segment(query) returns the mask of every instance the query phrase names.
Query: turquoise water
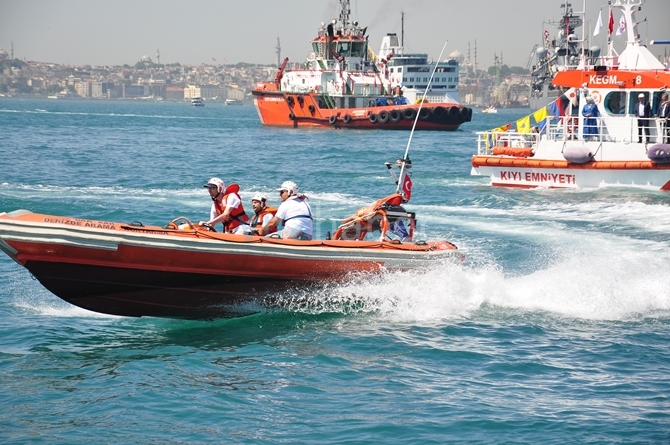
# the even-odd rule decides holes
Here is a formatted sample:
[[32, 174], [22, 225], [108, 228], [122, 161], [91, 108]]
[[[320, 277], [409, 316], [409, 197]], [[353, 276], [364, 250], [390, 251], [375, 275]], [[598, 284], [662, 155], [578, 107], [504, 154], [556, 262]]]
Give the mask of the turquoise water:
[[[2, 443], [122, 444], [223, 443], [436, 443], [669, 443], [670, 435], [670, 193], [613, 187], [596, 190], [509, 190], [489, 187], [487, 179], [469, 176], [476, 131], [508, 123], [529, 113], [518, 108], [490, 115], [474, 112], [473, 121], [454, 133], [415, 133], [411, 147], [414, 188], [408, 210], [418, 212], [418, 239], [451, 239], [468, 257], [463, 264], [442, 266], [419, 273], [397, 273], [304, 295], [284, 310], [227, 320], [197, 321], [113, 317], [88, 312], [67, 304], [45, 290], [29, 273], [5, 256], [0, 256], [0, 437]], [[211, 201], [202, 186], [212, 175], [240, 184], [245, 205], [256, 191], [265, 192], [275, 205], [280, 201], [274, 190], [284, 180], [294, 180], [309, 197], [317, 218], [317, 235], [323, 236], [358, 208], [395, 190], [384, 164], [404, 154], [408, 132], [279, 129], [260, 127], [254, 108], [166, 103], [1, 99], [0, 104], [0, 212], [23, 208], [38, 212], [95, 219], [163, 225], [177, 216], [205, 219]]]

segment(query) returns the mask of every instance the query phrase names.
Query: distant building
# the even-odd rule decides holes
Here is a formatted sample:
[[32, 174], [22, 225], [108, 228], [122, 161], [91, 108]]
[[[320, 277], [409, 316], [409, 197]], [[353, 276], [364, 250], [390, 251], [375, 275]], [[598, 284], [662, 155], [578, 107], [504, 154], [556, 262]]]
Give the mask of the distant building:
[[91, 82], [79, 81], [74, 84], [75, 91], [76, 91], [79, 96], [84, 97], [91, 97]]
[[184, 90], [184, 94], [183, 99], [185, 99], [189, 100], [195, 98], [201, 98], [201, 88], [197, 87], [194, 85], [188, 85]]
[[245, 95], [243, 90], [236, 88], [228, 88], [227, 90], [226, 99], [233, 100], [237, 100], [241, 101], [244, 100]]
[[168, 100], [175, 100], [180, 101], [184, 99], [185, 95], [184, 90], [183, 88], [175, 87], [166, 87], [165, 95], [165, 99]]
[[149, 87], [144, 85], [125, 85], [124, 83], [123, 88], [122, 98], [136, 98], [145, 97], [149, 95]]
[[114, 87], [114, 83], [110, 82], [91, 82], [91, 98], [104, 98], [108, 99], [112, 97], [112, 91]]
[[204, 99], [218, 99], [222, 100], [227, 98], [227, 89], [224, 87], [213, 85], [200, 86], [201, 96], [200, 97]]

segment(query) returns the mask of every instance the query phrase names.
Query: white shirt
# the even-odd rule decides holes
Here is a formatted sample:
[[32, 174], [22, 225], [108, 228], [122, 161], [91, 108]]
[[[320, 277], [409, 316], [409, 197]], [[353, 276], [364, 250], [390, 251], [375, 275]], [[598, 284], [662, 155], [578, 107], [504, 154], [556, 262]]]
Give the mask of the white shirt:
[[305, 200], [295, 197], [289, 197], [286, 201], [282, 202], [277, 211], [275, 216], [281, 220], [284, 220], [284, 227], [300, 231], [308, 235], [312, 235], [312, 214], [310, 206]]
[[638, 103], [638, 117], [644, 117], [645, 113], [645, 102], [640, 102], [642, 103]]

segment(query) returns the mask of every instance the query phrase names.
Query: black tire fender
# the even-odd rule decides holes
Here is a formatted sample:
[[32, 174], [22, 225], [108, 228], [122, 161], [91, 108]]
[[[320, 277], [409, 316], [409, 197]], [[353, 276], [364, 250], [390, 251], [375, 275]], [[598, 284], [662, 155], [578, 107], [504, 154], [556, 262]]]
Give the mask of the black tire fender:
[[383, 110], [379, 112], [378, 117], [378, 121], [383, 124], [387, 123], [389, 119], [389, 114], [390, 114], [387, 110]]

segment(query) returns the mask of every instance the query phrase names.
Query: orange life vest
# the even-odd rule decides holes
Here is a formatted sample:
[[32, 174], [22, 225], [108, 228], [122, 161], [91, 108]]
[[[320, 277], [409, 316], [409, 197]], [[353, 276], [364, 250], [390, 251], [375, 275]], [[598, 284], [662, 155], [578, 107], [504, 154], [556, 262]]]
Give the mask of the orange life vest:
[[[264, 217], [269, 214], [274, 217], [277, 211], [277, 208], [270, 207], [266, 207], [258, 214], [254, 214], [251, 220], [250, 225], [252, 229], [257, 228], [255, 229], [259, 229], [263, 226], [262, 222]], [[267, 233], [273, 233], [277, 231], [276, 226]]]
[[249, 224], [249, 218], [246, 214], [243, 207], [242, 201], [238, 193], [240, 187], [236, 184], [231, 184], [225, 189], [222, 202], [218, 201], [219, 200], [214, 201], [216, 209], [217, 216], [222, 214], [226, 208], [223, 202], [227, 202], [228, 195], [234, 194], [240, 201], [238, 205], [232, 209], [228, 220], [223, 222], [225, 232], [231, 232], [240, 225]]

